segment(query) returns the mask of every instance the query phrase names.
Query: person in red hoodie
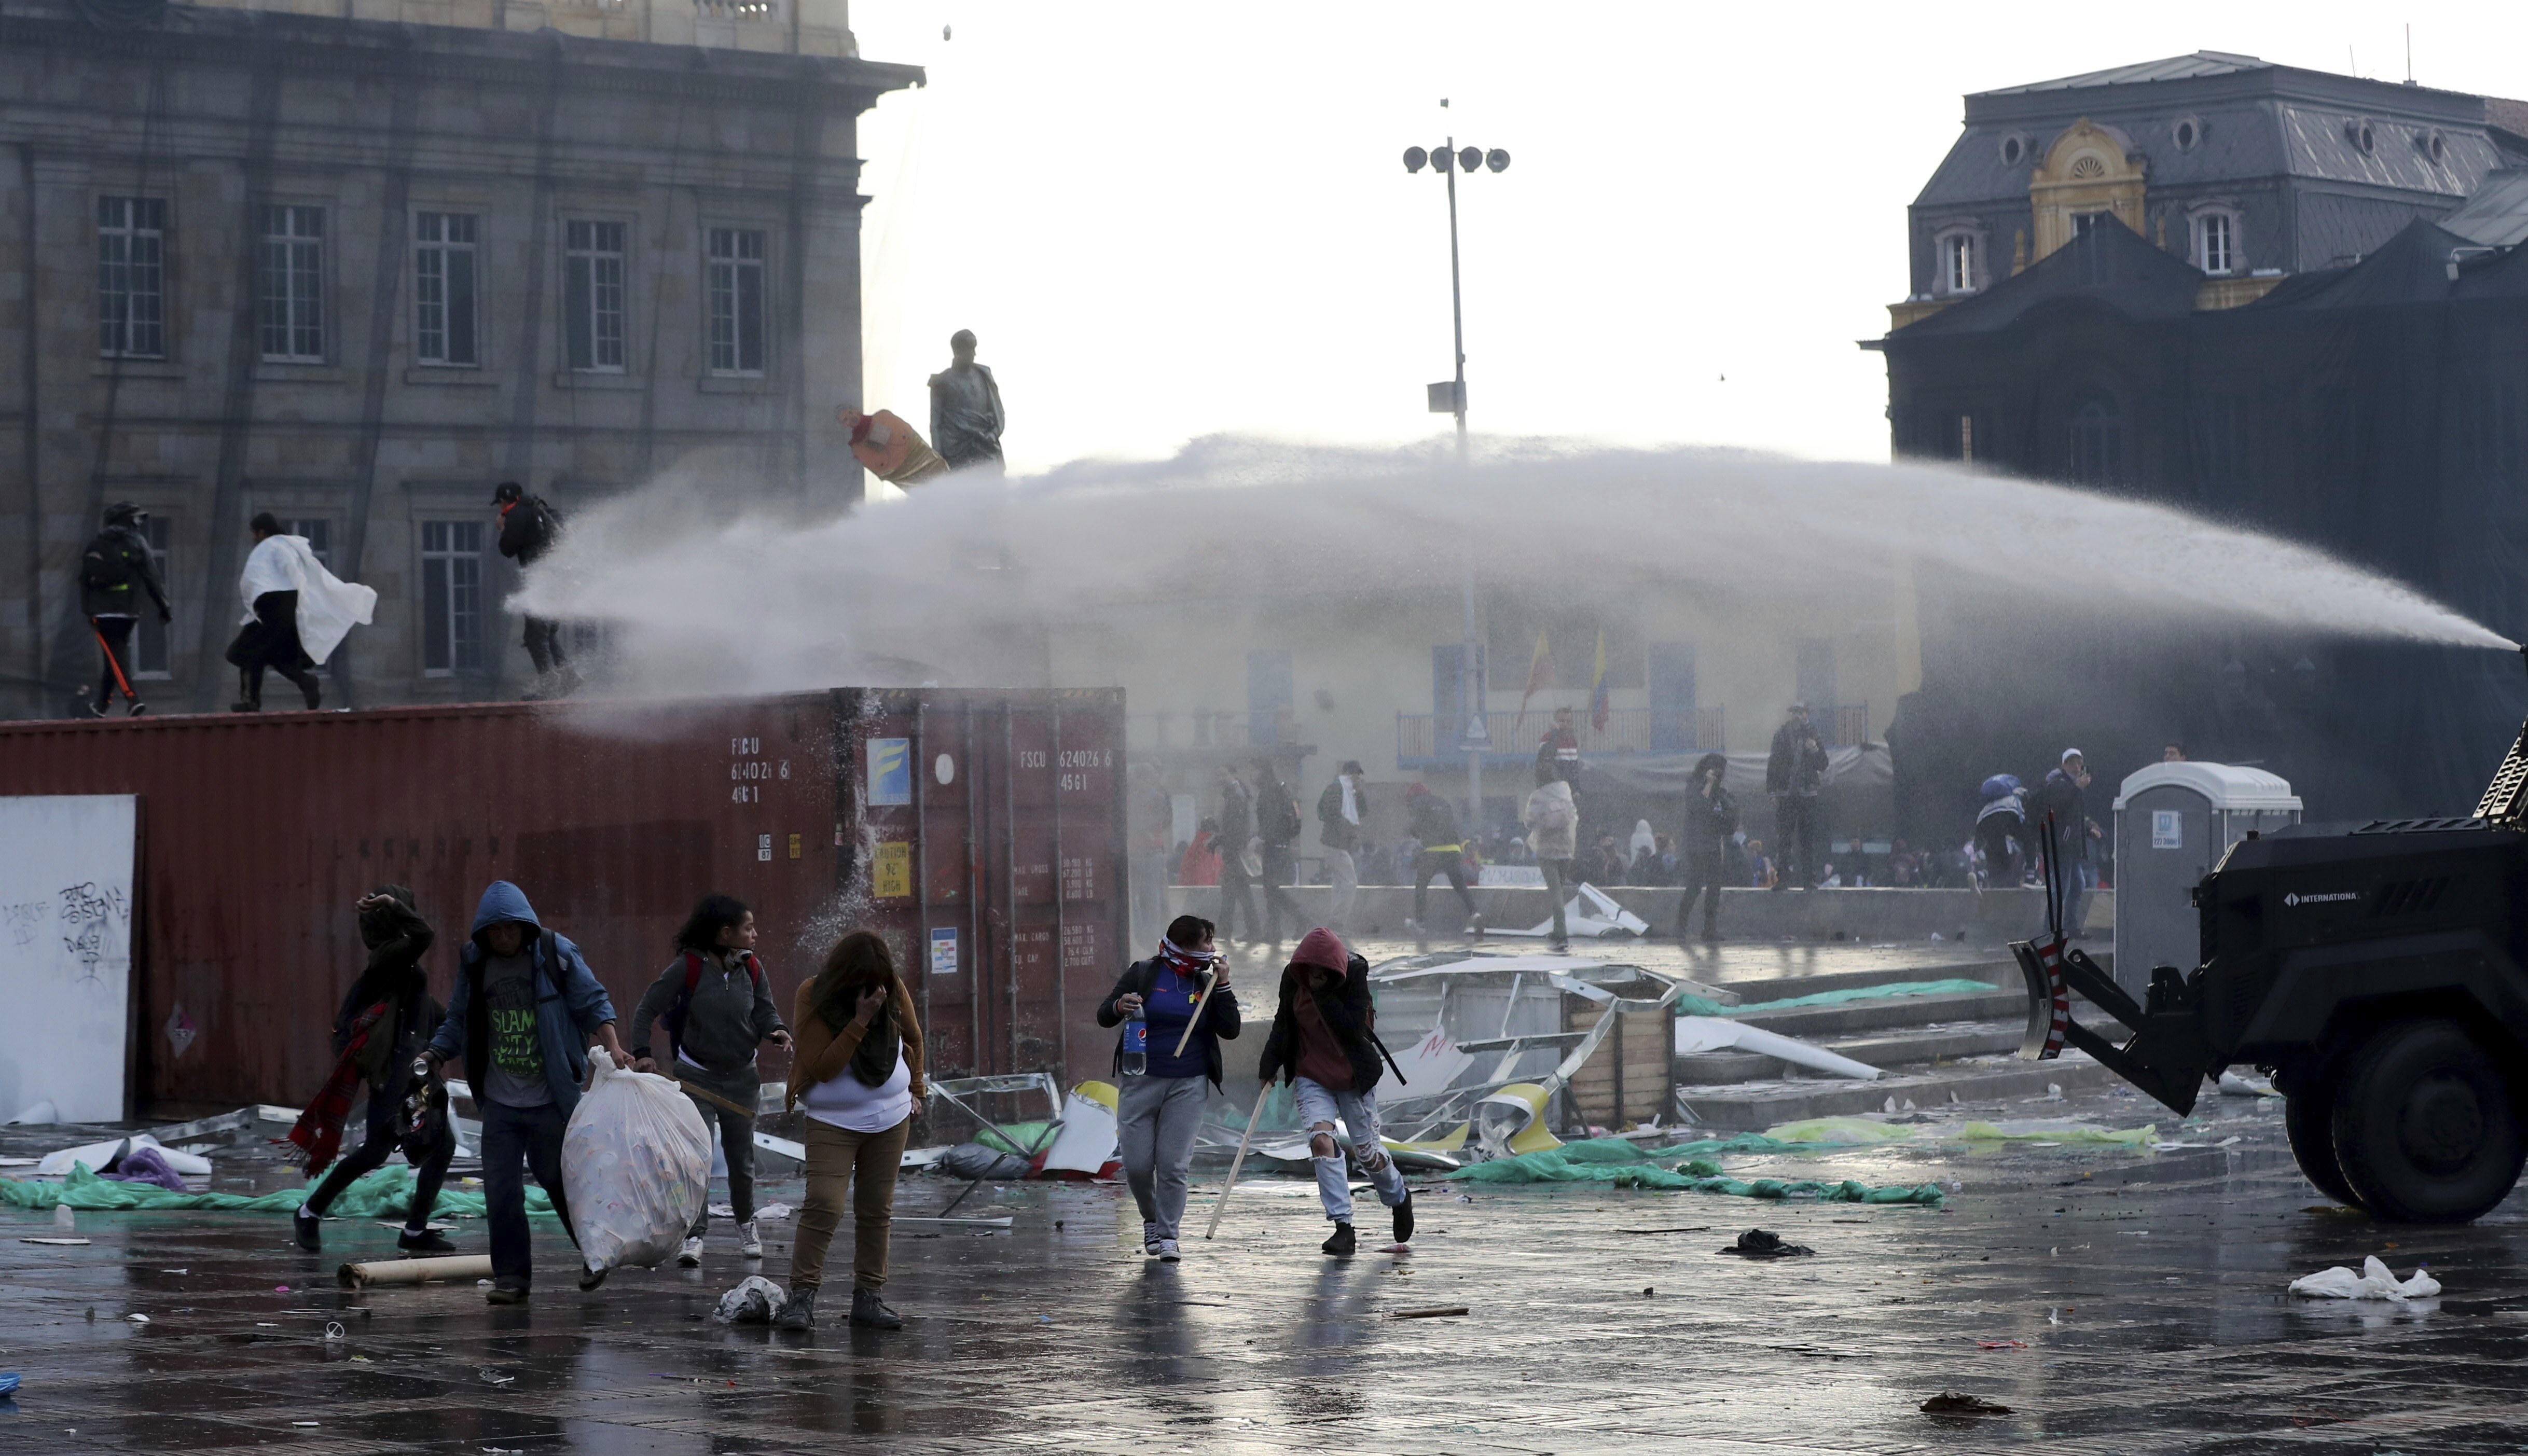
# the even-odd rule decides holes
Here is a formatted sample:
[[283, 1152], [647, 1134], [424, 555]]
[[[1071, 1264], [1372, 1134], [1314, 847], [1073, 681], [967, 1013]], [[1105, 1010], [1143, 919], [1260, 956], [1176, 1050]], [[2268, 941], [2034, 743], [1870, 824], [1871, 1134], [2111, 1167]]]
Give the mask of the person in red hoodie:
[[1343, 1153], [1334, 1134], [1338, 1118], [1352, 1138], [1352, 1155], [1392, 1214], [1395, 1245], [1407, 1243], [1415, 1226], [1411, 1196], [1397, 1166], [1382, 1145], [1373, 1087], [1380, 1081], [1385, 1050], [1376, 1037], [1367, 963], [1329, 930], [1318, 926], [1301, 939], [1281, 980], [1278, 1007], [1259, 1066], [1259, 1080], [1268, 1087], [1286, 1073], [1291, 1081], [1301, 1122], [1310, 1132], [1310, 1151], [1324, 1209], [1336, 1227], [1321, 1249], [1329, 1255], [1349, 1256], [1357, 1247]]

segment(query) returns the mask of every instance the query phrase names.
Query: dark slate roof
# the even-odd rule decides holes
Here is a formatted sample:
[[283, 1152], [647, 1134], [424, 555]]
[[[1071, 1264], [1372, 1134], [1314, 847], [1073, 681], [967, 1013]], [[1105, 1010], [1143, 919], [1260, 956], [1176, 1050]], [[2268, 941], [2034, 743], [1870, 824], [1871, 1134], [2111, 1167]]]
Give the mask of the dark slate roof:
[[1981, 96], [2087, 88], [2230, 75], [2244, 71], [2270, 69], [2270, 64], [2250, 55], [2206, 51], [1976, 93]]
[[2319, 286], [2297, 289], [2280, 303], [2272, 293], [2249, 308], [2310, 310], [2441, 301], [2451, 292], [2447, 271], [2451, 249], [2466, 244], [2464, 239], [2428, 221], [2414, 220], [2354, 266], [2330, 272]]
[[2473, 196], [2457, 210], [2439, 220], [2439, 226], [2476, 245], [2509, 247], [2528, 240], [2528, 171], [2504, 169], [2491, 174]]
[[2018, 275], [1887, 336], [1890, 344], [2004, 331], [2015, 326], [2028, 313], [2048, 303], [2069, 298], [2090, 298], [2135, 320], [2180, 318], [2191, 314], [2203, 276], [2188, 263], [2155, 247], [2118, 223], [2100, 225]]

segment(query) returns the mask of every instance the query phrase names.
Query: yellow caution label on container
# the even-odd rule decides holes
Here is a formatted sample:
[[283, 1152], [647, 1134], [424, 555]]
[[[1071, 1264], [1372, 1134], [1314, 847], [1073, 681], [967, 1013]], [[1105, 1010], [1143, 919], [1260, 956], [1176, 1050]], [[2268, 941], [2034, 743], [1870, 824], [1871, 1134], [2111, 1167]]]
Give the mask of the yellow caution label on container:
[[912, 895], [912, 847], [909, 841], [886, 841], [875, 846], [872, 895], [880, 900], [908, 898]]

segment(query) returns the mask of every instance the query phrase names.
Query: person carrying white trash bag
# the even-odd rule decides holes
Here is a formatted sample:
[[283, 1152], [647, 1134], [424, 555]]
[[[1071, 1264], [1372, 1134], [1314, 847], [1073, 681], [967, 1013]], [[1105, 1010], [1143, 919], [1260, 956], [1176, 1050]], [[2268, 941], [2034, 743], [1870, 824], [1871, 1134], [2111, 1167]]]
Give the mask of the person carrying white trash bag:
[[268, 512], [255, 515], [249, 525], [256, 543], [239, 576], [239, 593], [244, 608], [240, 629], [225, 655], [240, 672], [240, 694], [233, 711], [261, 712], [261, 691], [266, 668], [275, 669], [300, 689], [307, 710], [315, 710], [321, 703], [321, 688], [313, 670], [326, 662], [353, 626], [370, 624], [378, 595], [372, 588], [338, 580], [315, 555], [306, 538], [283, 533], [279, 521]]
[[618, 1070], [603, 1058], [592, 1060], [590, 1086], [570, 1115], [561, 1149], [561, 1177], [575, 1218], [579, 1247], [591, 1278], [625, 1265], [653, 1268], [674, 1255], [706, 1208], [711, 1158], [711, 1133], [694, 1105], [673, 1079], [659, 1074]]

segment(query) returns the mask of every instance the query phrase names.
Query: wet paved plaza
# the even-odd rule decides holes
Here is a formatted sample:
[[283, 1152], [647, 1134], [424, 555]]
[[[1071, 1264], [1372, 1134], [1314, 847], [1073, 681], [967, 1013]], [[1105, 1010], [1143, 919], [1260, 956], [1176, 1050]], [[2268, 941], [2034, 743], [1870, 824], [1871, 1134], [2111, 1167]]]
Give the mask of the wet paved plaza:
[[[959, 1211], [1013, 1216], [1011, 1233], [897, 1231], [890, 1297], [910, 1326], [882, 1335], [830, 1323], [812, 1337], [712, 1322], [712, 1302], [745, 1272], [722, 1239], [702, 1271], [621, 1272], [593, 1296], [574, 1289], [569, 1247], [544, 1220], [534, 1303], [494, 1310], [472, 1286], [343, 1291], [332, 1275], [344, 1257], [390, 1256], [393, 1234], [369, 1222], [330, 1222], [324, 1256], [297, 1252], [277, 1215], [79, 1214], [73, 1249], [20, 1242], [56, 1233], [50, 1215], [13, 1214], [0, 1248], [0, 1367], [25, 1377], [0, 1446], [36, 1451], [516, 1452], [1249, 1452], [1914, 1451], [2462, 1452], [2528, 1450], [2528, 1270], [2521, 1269], [2522, 1198], [2470, 1228], [2384, 1228], [2318, 1205], [2285, 1151], [2278, 1104], [2213, 1097], [2189, 1126], [2135, 1096], [1942, 1110], [1942, 1118], [2071, 1116], [2217, 1146], [2161, 1151], [1956, 1143], [1723, 1159], [1731, 1173], [1961, 1184], [1943, 1209], [1769, 1203], [1709, 1194], [1422, 1183], [1415, 1254], [1327, 1259], [1310, 1184], [1237, 1194], [1217, 1241], [1198, 1239], [1221, 1170], [1198, 1185], [1184, 1265], [1145, 1263], [1120, 1187], [996, 1185]], [[2291, 1276], [2371, 1254], [2433, 1268], [2447, 1294], [2409, 1308], [2296, 1300], [2283, 1291]], [[1761, 1224], [1817, 1249], [1816, 1257], [1760, 1265], [1714, 1254], [1741, 1229]], [[2012, 1406], [2009, 1416], [1931, 1418], [1917, 1407], [1946, 1389]], [[934, 1211], [958, 1185], [908, 1177], [898, 1212]], [[791, 1223], [769, 1223], [768, 1276], [783, 1277]], [[1395, 1312], [1459, 1305], [1464, 1318], [1391, 1319]], [[458, 1222], [459, 1248], [481, 1251], [480, 1224]], [[35, 1146], [40, 1129], [11, 1129], [11, 1152]], [[797, 1184], [773, 1182], [764, 1196], [796, 1203]]]

